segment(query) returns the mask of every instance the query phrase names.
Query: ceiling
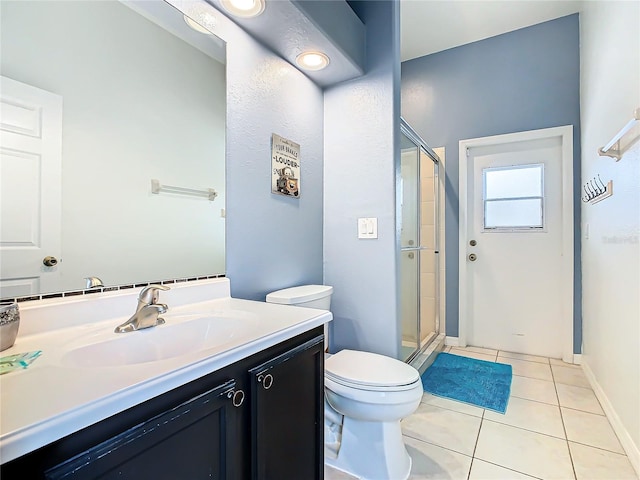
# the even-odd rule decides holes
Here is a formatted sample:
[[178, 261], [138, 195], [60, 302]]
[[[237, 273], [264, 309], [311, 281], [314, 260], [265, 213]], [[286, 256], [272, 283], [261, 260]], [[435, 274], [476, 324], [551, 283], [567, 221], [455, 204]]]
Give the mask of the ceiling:
[[583, 1], [565, 0], [401, 0], [401, 60], [405, 61], [522, 28], [578, 12]]

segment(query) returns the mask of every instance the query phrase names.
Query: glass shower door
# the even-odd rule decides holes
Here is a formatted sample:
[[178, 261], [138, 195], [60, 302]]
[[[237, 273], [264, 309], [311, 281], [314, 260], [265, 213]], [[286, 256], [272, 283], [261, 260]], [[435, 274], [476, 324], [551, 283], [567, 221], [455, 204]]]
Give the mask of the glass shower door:
[[406, 361], [418, 351], [420, 334], [419, 329], [420, 319], [418, 286], [420, 281], [419, 256], [419, 226], [420, 204], [419, 159], [419, 149], [403, 135], [402, 139], [401, 162], [401, 190], [402, 212], [400, 241], [401, 245], [400, 262], [400, 292], [402, 333], [401, 360]]
[[421, 145], [419, 138], [403, 121], [400, 172], [401, 176], [400, 267], [400, 274], [399, 278], [402, 344], [400, 350], [400, 358], [404, 361], [409, 361], [428, 346], [431, 341], [437, 337], [439, 330], [438, 247], [437, 243], [438, 221], [438, 171], [437, 156], [427, 151], [428, 147]]

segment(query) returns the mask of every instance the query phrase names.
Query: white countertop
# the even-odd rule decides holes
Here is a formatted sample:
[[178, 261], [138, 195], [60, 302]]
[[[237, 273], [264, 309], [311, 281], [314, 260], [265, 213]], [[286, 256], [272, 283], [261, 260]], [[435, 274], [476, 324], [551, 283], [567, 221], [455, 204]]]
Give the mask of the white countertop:
[[[172, 295], [162, 291], [160, 301], [169, 304], [170, 310], [163, 317], [167, 324], [142, 331], [118, 334], [113, 333], [114, 327], [127, 320], [128, 316], [110, 316], [108, 311], [123, 312], [125, 306], [133, 313], [138, 288], [133, 293], [116, 295], [103, 294], [90, 298], [34, 302], [34, 306], [21, 306], [21, 330], [14, 346], [2, 352], [0, 356], [39, 350], [44, 353], [27, 368], [0, 376], [0, 462], [7, 462], [136, 405], [330, 321], [333, 317], [326, 311], [229, 298], [228, 279], [217, 279], [197, 283], [199, 295], [184, 296], [190, 285], [180, 285]], [[220, 317], [225, 321], [242, 323], [245, 327], [236, 334], [230, 327], [224, 341], [207, 348], [184, 352], [166, 359], [118, 366], [92, 366], [90, 357], [84, 366], [71, 363], [64, 356], [71, 349], [106, 337], [163, 334], [159, 329], [174, 328], [181, 323], [202, 315]], [[202, 301], [203, 297], [211, 298], [211, 286], [215, 289], [214, 299]], [[91, 322], [85, 318], [95, 316], [99, 321]], [[172, 307], [172, 298], [177, 305]]]

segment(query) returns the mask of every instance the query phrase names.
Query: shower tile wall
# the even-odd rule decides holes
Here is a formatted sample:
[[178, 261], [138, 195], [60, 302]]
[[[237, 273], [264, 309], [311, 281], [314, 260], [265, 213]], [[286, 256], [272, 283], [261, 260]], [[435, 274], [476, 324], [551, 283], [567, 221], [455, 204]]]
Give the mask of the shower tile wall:
[[421, 152], [420, 176], [421, 226], [421, 246], [427, 250], [421, 250], [420, 265], [420, 307], [421, 336], [423, 340], [435, 331], [436, 309], [436, 258], [435, 253], [436, 241], [435, 222], [436, 218], [434, 184], [434, 163], [425, 153]]

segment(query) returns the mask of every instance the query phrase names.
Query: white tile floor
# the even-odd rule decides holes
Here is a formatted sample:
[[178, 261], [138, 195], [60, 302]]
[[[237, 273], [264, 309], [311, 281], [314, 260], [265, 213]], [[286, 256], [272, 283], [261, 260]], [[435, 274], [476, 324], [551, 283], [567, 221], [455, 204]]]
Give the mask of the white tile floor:
[[[430, 395], [425, 393], [417, 411], [402, 422], [407, 449], [413, 460], [411, 479], [491, 480], [545, 479], [574, 480], [639, 480], [635, 473], [588, 382], [580, 367], [547, 358], [472, 347], [463, 349], [447, 347], [445, 351], [459, 355], [511, 364], [514, 374], [508, 407], [505, 415]], [[340, 480], [353, 478], [326, 467], [325, 480]]]

